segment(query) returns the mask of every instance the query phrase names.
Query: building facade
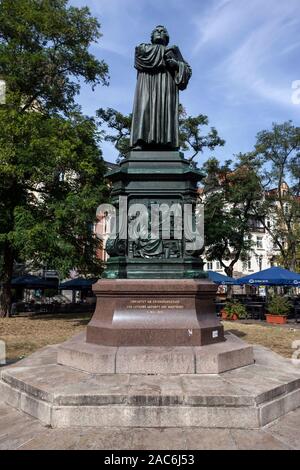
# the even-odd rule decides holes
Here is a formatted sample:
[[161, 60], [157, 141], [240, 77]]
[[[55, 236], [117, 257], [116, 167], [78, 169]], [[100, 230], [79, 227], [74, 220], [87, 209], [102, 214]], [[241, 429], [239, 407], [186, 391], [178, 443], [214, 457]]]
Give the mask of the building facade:
[[[274, 245], [272, 238], [262, 224], [255, 220], [251, 227], [251, 236], [252, 247], [248, 254], [248, 259], [244, 260], [239, 260], [234, 266], [233, 277], [237, 278], [269, 268], [276, 265], [276, 258], [279, 254], [279, 250]], [[204, 268], [206, 271], [210, 270], [218, 272], [221, 274], [225, 274], [224, 269], [219, 261], [209, 261], [205, 258], [205, 252], [203, 258], [205, 262]], [[267, 223], [271, 223], [271, 221], [267, 221]]]

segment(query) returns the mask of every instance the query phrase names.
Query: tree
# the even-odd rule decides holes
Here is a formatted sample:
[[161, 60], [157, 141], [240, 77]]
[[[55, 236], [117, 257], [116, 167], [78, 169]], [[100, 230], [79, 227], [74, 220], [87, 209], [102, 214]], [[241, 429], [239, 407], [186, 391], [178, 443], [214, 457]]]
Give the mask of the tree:
[[132, 114], [124, 115], [118, 111], [112, 108], [105, 109], [101, 108], [97, 112], [98, 122], [101, 127], [105, 124], [108, 128], [113, 131], [113, 134], [104, 132], [104, 140], [112, 143], [119, 152], [119, 158], [126, 155], [130, 149], [130, 134], [132, 118]]
[[3, 255], [1, 278], [3, 283], [2, 302], [2, 311], [8, 312], [10, 303], [10, 285], [14, 260], [32, 260], [32, 267], [49, 266], [58, 270], [64, 277], [72, 267], [84, 274], [100, 274], [102, 266], [95, 256], [97, 246], [91, 225], [95, 219], [96, 207], [107, 199], [107, 186], [104, 181], [105, 166], [98, 147], [95, 121], [76, 114], [66, 119], [58, 115], [49, 117], [39, 113], [20, 113], [0, 109], [0, 185], [1, 211], [0, 248]]
[[213, 126], [209, 131], [207, 135], [203, 134], [202, 129], [204, 126], [208, 126], [209, 122], [208, 117], [202, 114], [195, 116], [187, 116], [185, 109], [180, 105], [179, 123], [180, 141], [182, 150], [187, 151], [192, 151], [193, 153], [189, 160], [191, 161], [206, 148], [213, 151], [216, 147], [225, 145], [225, 140], [219, 137], [217, 130]]
[[211, 158], [204, 164], [203, 169], [206, 175], [203, 190], [203, 201], [205, 209], [205, 235], [206, 257], [209, 261], [218, 260], [228, 276], [232, 276], [235, 265], [239, 259], [247, 259], [252, 246], [251, 237], [251, 223], [257, 202], [262, 198], [262, 191], [259, 177], [257, 173], [256, 163], [251, 154], [238, 154], [236, 164], [229, 160], [222, 165], [217, 159]]
[[94, 245], [91, 228], [97, 207], [101, 202], [106, 190], [103, 180], [104, 166], [98, 146], [98, 136], [94, 121], [81, 115], [74, 99], [79, 90], [78, 79], [82, 79], [93, 86], [107, 83], [107, 65], [102, 61], [98, 61], [89, 51], [90, 44], [100, 38], [100, 25], [87, 8], [68, 7], [68, 0], [2, 0], [0, 4], [0, 75], [7, 82], [7, 104], [0, 106], [0, 257], [2, 261], [0, 276], [2, 287], [0, 302], [0, 315], [9, 315], [11, 299], [11, 281], [15, 259], [32, 259], [37, 263], [50, 263], [64, 274], [72, 266], [86, 272], [94, 269]]
[[296, 248], [295, 259], [295, 263], [293, 268], [289, 267], [286, 262], [286, 258], [281, 253], [274, 258], [276, 262], [279, 266], [283, 266], [288, 267], [292, 270], [297, 272], [300, 273], [300, 226], [298, 223], [297, 226], [294, 231], [297, 240], [298, 240]]
[[256, 212], [257, 217], [261, 222], [272, 239], [275, 247], [279, 250], [281, 263], [286, 269], [296, 270], [299, 262], [299, 254], [300, 233], [299, 229], [300, 217], [300, 127], [295, 127], [291, 121], [281, 124], [273, 124], [271, 131], [265, 130], [258, 134], [255, 149], [255, 155], [261, 166], [262, 181], [265, 188], [265, 198], [257, 205]]
[[[180, 146], [183, 151], [191, 151], [194, 153], [190, 158], [191, 161], [206, 148], [213, 150], [217, 147], [225, 144], [224, 140], [220, 138], [216, 129], [212, 127], [207, 134], [203, 134], [202, 128], [210, 123], [206, 115], [199, 115], [194, 117], [188, 116], [183, 106], [179, 106], [179, 136]], [[104, 123], [108, 128], [110, 132], [104, 131], [104, 139], [114, 144], [115, 148], [119, 151], [119, 156], [121, 157], [127, 154], [130, 150], [130, 135], [132, 118], [132, 114], [125, 115], [114, 109], [110, 108], [106, 109], [100, 108], [97, 113], [101, 127]]]
[[79, 78], [94, 87], [98, 84], [107, 84], [107, 77], [108, 67], [104, 62], [96, 59], [89, 51], [90, 44], [100, 38], [100, 25], [96, 19], [91, 16], [88, 8], [77, 8], [68, 6], [68, 0], [2, 0], [0, 4], [0, 73], [6, 82], [10, 103], [23, 112], [35, 106], [40, 112], [62, 112], [66, 113], [73, 110], [75, 105], [74, 98], [80, 89]]
[[[54, 266], [62, 275], [67, 275], [71, 268], [75, 268], [81, 273], [99, 275], [102, 265], [95, 255], [98, 243], [94, 236], [91, 225], [95, 219], [96, 207], [106, 200], [108, 190], [103, 178], [105, 168], [96, 140], [96, 126], [93, 120], [75, 114], [71, 119], [64, 119], [59, 116], [48, 119], [38, 116], [30, 115], [33, 119], [32, 130], [26, 151], [31, 153], [27, 157], [33, 167], [26, 168], [30, 177], [26, 181], [26, 204], [15, 207], [14, 216], [14, 243], [20, 256], [24, 259], [33, 259], [36, 267], [43, 265]], [[51, 143], [46, 149], [44, 138], [51, 139]], [[44, 152], [41, 160], [40, 150]], [[34, 163], [39, 159], [38, 165]]]

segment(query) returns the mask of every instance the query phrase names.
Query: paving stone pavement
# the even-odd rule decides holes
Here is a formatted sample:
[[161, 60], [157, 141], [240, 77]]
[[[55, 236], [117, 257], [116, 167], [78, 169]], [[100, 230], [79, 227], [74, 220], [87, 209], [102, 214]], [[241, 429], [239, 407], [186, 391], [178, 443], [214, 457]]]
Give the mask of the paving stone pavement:
[[53, 429], [42, 425], [39, 421], [3, 403], [0, 403], [0, 450], [57, 450], [61, 449], [88, 450], [157, 450], [212, 450], [216, 449], [237, 450], [261, 450], [265, 449], [274, 450], [285, 450], [300, 449], [300, 408], [290, 413], [267, 426], [259, 430], [219, 429], [184, 428], [82, 428], [78, 427]]

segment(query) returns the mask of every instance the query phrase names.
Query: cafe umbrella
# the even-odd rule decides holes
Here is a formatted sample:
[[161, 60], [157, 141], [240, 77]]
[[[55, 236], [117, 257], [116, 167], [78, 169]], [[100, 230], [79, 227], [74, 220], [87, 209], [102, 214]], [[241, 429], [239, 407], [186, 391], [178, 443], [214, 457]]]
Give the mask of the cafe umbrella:
[[268, 298], [268, 286], [277, 286], [300, 287], [300, 274], [290, 271], [281, 267], [276, 266], [258, 272], [238, 279], [238, 285], [250, 285], [256, 287], [261, 286], [265, 286], [266, 298], [266, 302]]
[[215, 283], [221, 285], [235, 285], [237, 280], [231, 277], [212, 271], [207, 271], [209, 279], [213, 281]]
[[254, 286], [288, 286], [295, 287], [300, 286], [300, 274], [296, 273], [280, 267], [272, 267], [258, 272], [238, 279], [236, 284], [242, 285], [246, 284]]

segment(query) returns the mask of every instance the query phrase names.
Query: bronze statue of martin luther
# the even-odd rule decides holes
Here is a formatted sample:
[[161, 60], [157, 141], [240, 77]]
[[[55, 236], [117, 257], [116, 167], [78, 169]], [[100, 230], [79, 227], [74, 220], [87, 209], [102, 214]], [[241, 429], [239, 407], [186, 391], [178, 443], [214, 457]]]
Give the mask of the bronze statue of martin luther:
[[135, 150], [175, 150], [179, 148], [179, 127], [178, 120], [179, 90], [184, 90], [187, 86], [192, 73], [191, 68], [183, 58], [177, 46], [168, 47], [169, 39], [169, 34], [164, 26], [159, 25], [153, 31], [151, 37], [151, 44], [143, 43], [136, 47], [135, 54], [135, 67], [138, 72], [134, 103], [130, 145]]

